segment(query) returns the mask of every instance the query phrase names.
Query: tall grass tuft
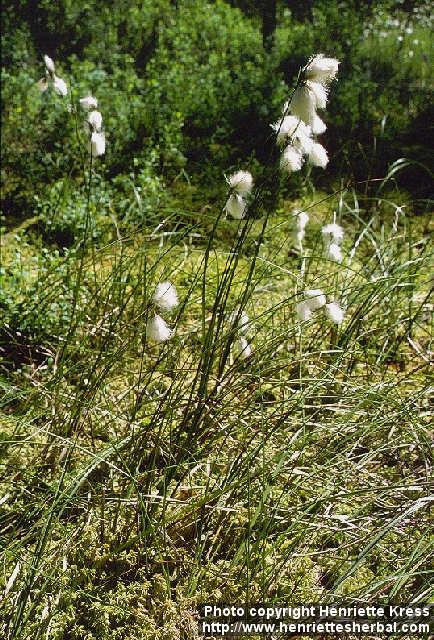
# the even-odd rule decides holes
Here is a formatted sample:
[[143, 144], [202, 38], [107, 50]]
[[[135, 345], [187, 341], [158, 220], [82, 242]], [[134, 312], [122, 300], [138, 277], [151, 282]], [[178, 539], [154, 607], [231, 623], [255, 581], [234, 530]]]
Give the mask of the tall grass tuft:
[[[328, 602], [340, 598], [369, 601], [425, 601], [429, 595], [429, 526], [431, 447], [429, 429], [428, 368], [433, 346], [428, 324], [430, 247], [408, 211], [378, 192], [375, 203], [361, 200], [349, 186], [311, 202], [283, 203], [280, 212], [265, 211], [261, 200], [267, 187], [245, 170], [229, 176], [227, 205], [204, 209], [199, 226], [181, 211], [130, 234], [120, 233], [97, 246], [89, 236], [94, 171], [103, 133], [99, 117], [88, 115], [90, 146], [83, 176], [89, 192], [86, 224], [80, 245], [66, 256], [67, 269], [35, 282], [33, 317], [47, 313], [66, 286], [65, 317], [51, 332], [37, 334], [46, 356], [36, 359], [33, 352], [18, 366], [10, 354], [3, 370], [2, 441], [3, 490], [0, 497], [3, 553], [1, 630], [4, 638], [196, 638], [195, 607], [202, 601]], [[316, 56], [300, 74], [293, 114], [307, 127], [303, 140], [290, 128], [285, 135], [300, 170], [303, 162], [326, 166], [312, 128], [321, 102], [315, 82], [325, 90], [337, 70], [337, 60]], [[19, 324], [8, 327], [11, 348], [20, 341]], [[282, 114], [281, 124], [287, 126], [291, 100]], [[281, 127], [274, 125], [278, 143]], [[71, 117], [81, 118], [74, 106]]]

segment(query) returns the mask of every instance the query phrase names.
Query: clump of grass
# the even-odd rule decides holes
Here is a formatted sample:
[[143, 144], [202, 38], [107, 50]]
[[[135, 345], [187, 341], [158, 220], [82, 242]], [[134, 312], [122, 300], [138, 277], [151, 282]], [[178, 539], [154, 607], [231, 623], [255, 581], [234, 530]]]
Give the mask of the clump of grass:
[[[362, 210], [365, 204], [349, 189], [298, 205], [310, 215], [301, 239], [287, 205], [278, 213], [261, 212], [261, 184], [236, 221], [223, 220], [221, 209], [209, 207], [202, 224], [211, 230], [197, 239], [201, 226], [172, 227], [170, 215], [156, 227], [97, 246], [89, 240], [90, 206], [80, 247], [66, 256], [68, 272], [44, 281], [43, 298], [54, 299], [61, 284], [68, 283], [68, 315], [55, 331], [37, 334], [42, 347], [49, 338], [50, 356], [3, 372], [4, 403], [1, 445], [4, 483], [1, 500], [4, 555], [2, 633], [7, 638], [196, 638], [195, 606], [202, 601], [328, 601], [343, 597], [368, 601], [422, 601], [428, 598], [429, 493], [431, 456], [427, 401], [429, 360], [432, 346], [426, 320], [429, 290], [429, 244], [406, 211], [392, 206], [392, 215], [378, 215], [385, 202], [380, 192], [371, 218]], [[145, 330], [156, 309], [155, 287], [163, 282], [175, 284], [179, 305], [171, 305], [170, 339], [154, 344]], [[295, 308], [307, 291], [320, 288], [327, 302], [339, 299], [345, 312], [342, 322], [330, 323], [319, 308], [301, 322]], [[324, 249], [321, 230], [333, 217], [346, 233], [338, 238], [343, 260], [335, 262]], [[92, 200], [92, 166], [87, 166], [88, 203]], [[233, 348], [245, 335], [252, 352]]]

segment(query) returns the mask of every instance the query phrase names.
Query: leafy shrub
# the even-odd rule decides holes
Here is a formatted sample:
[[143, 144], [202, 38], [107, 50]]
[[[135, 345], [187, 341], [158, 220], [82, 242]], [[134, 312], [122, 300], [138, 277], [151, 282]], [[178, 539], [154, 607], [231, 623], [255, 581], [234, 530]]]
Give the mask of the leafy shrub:
[[87, 187], [80, 187], [66, 179], [60, 179], [48, 187], [44, 198], [36, 197], [36, 210], [38, 214], [39, 227], [47, 241], [56, 243], [61, 248], [68, 247], [77, 242], [95, 240], [101, 236], [109, 221], [110, 193], [109, 185], [97, 174], [92, 177], [92, 187], [91, 194], [88, 198]]
[[139, 130], [141, 102], [135, 97], [140, 83], [126, 56], [110, 76], [105, 70], [89, 62], [82, 63], [72, 58], [70, 75], [59, 71], [68, 82], [71, 89], [70, 95], [62, 99], [49, 90], [41, 94], [36, 86], [36, 82], [43, 74], [42, 64], [31, 72], [23, 71], [16, 75], [3, 71], [3, 132], [4, 148], [2, 176], [5, 187], [4, 193], [6, 213], [18, 215], [22, 212], [28, 215], [33, 211], [33, 192], [45, 190], [47, 183], [69, 177], [76, 178], [80, 184], [83, 180], [83, 168], [88, 161], [87, 144], [87, 134], [82, 126], [86, 114], [77, 106], [79, 98], [91, 91], [98, 97], [107, 135], [107, 153], [104, 159], [98, 159], [98, 170], [104, 172], [105, 165], [115, 174], [129, 166], [131, 150], [144, 144], [143, 140], [136, 141]]
[[419, 130], [427, 126], [430, 116], [426, 108], [429, 87], [428, 52], [429, 16], [422, 3], [410, 14], [397, 10], [392, 2], [368, 3], [317, 0], [303, 22], [284, 8], [279, 17], [275, 50], [267, 55], [263, 50], [258, 13], [242, 12], [222, 0], [206, 3], [190, 0], [175, 4], [166, 0], [118, 3], [74, 2], [67, 0], [57, 3], [41, 2], [29, 12], [30, 2], [23, 0], [5, 11], [3, 89], [3, 154], [4, 209], [9, 216], [18, 217], [33, 215], [32, 190], [44, 191], [47, 181], [58, 181], [66, 175], [82, 180], [82, 154], [85, 142], [80, 120], [85, 114], [68, 112], [70, 97], [63, 100], [49, 92], [41, 95], [34, 84], [43, 74], [42, 54], [48, 52], [56, 61], [60, 75], [70, 83], [74, 103], [89, 91], [98, 97], [107, 135], [107, 154], [98, 161], [99, 171], [111, 177], [131, 174], [134, 161], [146, 165], [152, 149], [159, 158], [151, 163], [153, 175], [177, 176], [188, 160], [190, 169], [203, 173], [215, 148], [219, 152], [212, 168], [216, 174], [253, 153], [262, 163], [270, 132], [269, 125], [275, 118], [299, 68], [313, 51], [322, 51], [342, 59], [339, 87], [335, 89], [328, 120], [332, 161], [329, 175], [345, 172], [364, 180], [367, 175], [382, 174], [388, 163], [406, 154], [425, 163], [427, 156], [426, 137], [415, 139], [413, 122], [417, 121]]
[[67, 105], [50, 91], [41, 94], [36, 86], [36, 82], [43, 73], [38, 69], [39, 76], [32, 75], [27, 69], [15, 74], [4, 70], [2, 74], [3, 90], [2, 100], [3, 108], [3, 126], [2, 130], [4, 147], [2, 167], [2, 181], [4, 185], [5, 213], [19, 215], [23, 213], [28, 214], [32, 204], [32, 195], [35, 189], [42, 189], [48, 179], [69, 173], [68, 154], [63, 153], [64, 145], [67, 150], [68, 145], [59, 133], [64, 131], [67, 114]]
[[166, 125], [177, 121], [184, 134], [184, 144], [182, 150], [188, 152], [190, 159], [204, 159], [200, 148], [236, 137], [236, 143], [252, 144], [257, 118], [252, 117], [258, 108], [263, 110], [263, 118], [269, 118], [270, 97], [281, 84], [270, 72], [270, 66], [264, 53], [259, 29], [238, 10], [219, 0], [214, 3], [199, 3], [191, 0], [182, 4], [160, 28], [157, 48], [146, 69], [148, 96], [152, 126], [156, 131], [163, 132]]
[[[98, 98], [107, 136], [107, 150], [101, 165], [105, 165], [111, 176], [130, 172], [133, 157], [145, 162], [152, 148], [157, 150], [161, 169], [178, 173], [185, 163], [185, 153], [195, 158], [195, 150], [223, 140], [239, 131], [244, 133], [237, 142], [252, 144], [252, 124], [261, 120], [256, 113], [259, 104], [268, 127], [268, 97], [264, 101], [264, 92], [271, 95], [276, 84], [265, 59], [259, 31], [241, 12], [220, 1], [206, 6], [192, 0], [175, 9], [162, 1], [160, 16], [155, 8], [147, 12], [152, 3], [139, 9], [131, 4], [124, 13], [106, 6], [93, 8], [90, 23], [81, 22], [73, 39], [74, 45], [60, 45], [53, 54], [60, 73], [71, 87], [71, 96], [62, 99], [50, 92], [40, 94], [34, 83], [43, 75], [42, 43], [21, 53], [26, 60], [25, 68], [20, 70], [17, 59], [4, 72], [5, 181], [8, 185], [6, 209], [15, 214], [23, 211], [29, 216], [33, 206], [29, 195], [36, 184], [41, 190], [48, 179], [59, 180], [65, 175], [81, 176], [82, 156], [85, 142], [78, 112], [78, 120], [67, 110], [71, 97], [75, 106], [79, 97], [91, 91]], [[51, 13], [44, 29], [61, 29], [68, 44], [67, 35], [77, 17], [77, 7], [66, 2], [50, 9], [44, 5], [41, 11]], [[29, 32], [33, 34], [42, 17], [38, 13], [34, 20], [29, 19]], [[138, 25], [145, 25], [145, 35], [139, 36]], [[88, 14], [88, 5], [81, 7], [81, 15]], [[22, 40], [22, 34], [17, 32], [15, 37]]]

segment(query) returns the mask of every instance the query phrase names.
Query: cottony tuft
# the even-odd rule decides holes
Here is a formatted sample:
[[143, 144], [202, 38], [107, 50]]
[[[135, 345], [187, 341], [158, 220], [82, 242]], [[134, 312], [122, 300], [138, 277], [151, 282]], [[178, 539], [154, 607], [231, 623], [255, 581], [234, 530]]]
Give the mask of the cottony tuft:
[[301, 170], [303, 159], [301, 154], [294, 146], [290, 145], [285, 148], [281, 158], [280, 164], [282, 169], [290, 173]]
[[96, 110], [92, 110], [89, 114], [87, 118], [87, 121], [93, 131], [101, 131], [102, 125], [102, 116], [100, 112]]
[[315, 135], [320, 135], [326, 131], [326, 125], [321, 118], [317, 115], [315, 115], [313, 120], [312, 127], [312, 133]]
[[95, 131], [91, 134], [90, 143], [90, 150], [93, 157], [97, 157], [103, 155], [105, 152], [105, 136], [104, 132], [99, 132]]
[[79, 100], [80, 104], [83, 108], [88, 110], [95, 109], [97, 108], [98, 104], [98, 102], [96, 98], [91, 95], [89, 95]]
[[343, 321], [344, 317], [344, 313], [341, 307], [335, 302], [333, 302], [325, 305], [325, 310], [327, 315], [331, 322], [340, 325]]
[[318, 143], [313, 143], [311, 149], [309, 153], [309, 161], [315, 166], [323, 168], [327, 167], [328, 161], [328, 157], [326, 149], [322, 145]]
[[146, 326], [146, 335], [149, 340], [159, 343], [164, 342], [170, 339], [173, 334], [173, 330], [170, 328], [162, 317], [157, 315], [149, 319]]
[[173, 284], [167, 281], [165, 281], [158, 284], [155, 291], [154, 295], [152, 299], [155, 305], [164, 310], [170, 311], [178, 305], [178, 298], [176, 290]]
[[312, 311], [318, 310], [326, 304], [326, 298], [323, 292], [320, 290], [311, 289], [313, 290], [305, 290], [305, 296], [307, 299], [305, 302]]
[[310, 62], [307, 66], [305, 72], [307, 78], [316, 82], [327, 83], [334, 79], [337, 74], [340, 62], [336, 59], [332, 58], [327, 58], [322, 54], [317, 54]]
[[229, 316], [227, 321], [231, 324], [235, 324], [237, 321], [237, 328], [240, 333], [247, 334], [250, 330], [250, 320], [248, 314], [244, 310], [240, 312], [239, 308], [236, 308]]
[[323, 236], [323, 239], [326, 244], [335, 242], [333, 243], [339, 244], [343, 240], [344, 232], [342, 227], [336, 223], [331, 223], [324, 226], [321, 231]]
[[301, 119], [305, 124], [310, 125], [312, 124], [316, 115], [316, 99], [312, 92], [308, 89], [306, 85], [304, 85], [297, 88], [294, 93], [290, 104], [290, 108], [293, 115]]
[[[311, 97], [314, 102], [316, 109], [325, 109], [327, 104], [328, 96], [328, 91], [326, 87], [319, 83], [308, 80], [306, 83], [306, 87]], [[315, 118], [313, 118], [309, 124], [312, 124]]]
[[55, 66], [54, 62], [51, 57], [47, 56], [49, 55], [44, 55], [43, 59], [44, 59], [45, 66], [47, 70], [50, 74], [54, 74], [55, 72]]
[[46, 77], [38, 81], [37, 85], [40, 91], [42, 92], [46, 91], [48, 87], [50, 82], [51, 82], [54, 90], [57, 94], [63, 97], [67, 95], [68, 91], [67, 85], [65, 81], [55, 75], [55, 66], [54, 62], [47, 54], [43, 57], [46, 69]]
[[336, 243], [332, 242], [328, 248], [328, 258], [338, 263], [342, 263], [343, 257], [342, 252], [340, 246]]
[[65, 81], [62, 79], [56, 76], [54, 76], [53, 81], [53, 87], [56, 93], [61, 96], [64, 97], [67, 95], [68, 91], [67, 85]]
[[230, 176], [227, 181], [230, 187], [240, 195], [247, 195], [251, 190], [253, 186], [253, 178], [250, 172], [240, 170]]
[[246, 338], [242, 337], [236, 341], [235, 345], [238, 352], [239, 356], [242, 360], [244, 360], [250, 357], [252, 353], [252, 348], [248, 342]]
[[237, 219], [241, 219], [245, 217], [247, 204], [243, 197], [236, 193], [232, 193], [229, 197], [226, 203], [225, 208], [226, 212], [234, 218]]

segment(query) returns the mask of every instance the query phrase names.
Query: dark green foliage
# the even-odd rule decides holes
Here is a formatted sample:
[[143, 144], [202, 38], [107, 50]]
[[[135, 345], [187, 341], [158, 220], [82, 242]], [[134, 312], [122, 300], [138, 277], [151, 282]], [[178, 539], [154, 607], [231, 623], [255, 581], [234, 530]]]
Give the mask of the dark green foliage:
[[[401, 156], [427, 163], [427, 136], [417, 135], [430, 124], [426, 107], [429, 97], [429, 17], [423, 2], [412, 9], [394, 2], [363, 3], [314, 1], [301, 13], [290, 3], [278, 2], [275, 45], [270, 54], [264, 50], [261, 31], [261, 5], [249, 2], [143, 1], [104, 2], [88, 1], [34, 2], [30, 0], [6, 5], [3, 20], [3, 160], [2, 167], [4, 210], [9, 222], [34, 214], [33, 190], [43, 191], [48, 183], [69, 176], [81, 183], [85, 136], [81, 124], [84, 114], [67, 111], [71, 98], [61, 99], [50, 92], [40, 95], [34, 84], [44, 73], [42, 57], [45, 52], [55, 59], [59, 75], [68, 81], [75, 106], [79, 97], [90, 91], [98, 97], [107, 135], [107, 153], [98, 165], [112, 177], [130, 175], [133, 166], [147, 166], [151, 151], [154, 179], [163, 174], [168, 182], [185, 172], [202, 175], [212, 173], [216, 176], [244, 159], [255, 157], [267, 166], [271, 122], [275, 119], [301, 67], [312, 53], [320, 51], [341, 59], [339, 82], [332, 87], [332, 98], [326, 118], [329, 128], [323, 139], [332, 159], [325, 181], [343, 173], [359, 180], [385, 175], [388, 165]], [[427, 181], [419, 182], [407, 171], [408, 185], [426, 195]]]

